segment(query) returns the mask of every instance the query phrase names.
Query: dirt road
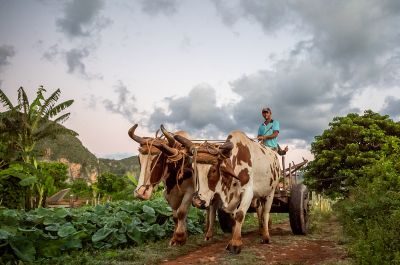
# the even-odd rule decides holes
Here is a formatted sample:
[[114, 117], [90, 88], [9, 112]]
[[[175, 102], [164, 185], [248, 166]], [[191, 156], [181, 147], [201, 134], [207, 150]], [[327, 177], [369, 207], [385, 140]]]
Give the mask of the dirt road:
[[194, 251], [173, 260], [164, 260], [162, 264], [166, 265], [187, 264], [254, 264], [341, 264], [347, 264], [346, 258], [346, 253], [343, 248], [339, 243], [339, 228], [336, 221], [332, 220], [325, 226], [323, 231], [318, 231], [306, 236], [294, 236], [291, 232], [290, 227], [288, 223], [274, 225], [271, 231], [271, 238], [272, 242], [269, 244], [261, 244], [259, 235], [257, 231], [250, 231], [243, 234], [243, 241], [244, 245], [242, 251], [239, 255], [233, 255], [226, 251], [225, 247], [231, 235], [226, 235], [219, 239], [215, 239], [208, 244]]

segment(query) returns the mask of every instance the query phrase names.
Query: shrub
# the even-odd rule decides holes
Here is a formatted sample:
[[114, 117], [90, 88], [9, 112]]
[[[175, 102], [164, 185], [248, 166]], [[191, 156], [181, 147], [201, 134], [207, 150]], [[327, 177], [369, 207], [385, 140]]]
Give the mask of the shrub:
[[350, 198], [342, 201], [338, 205], [338, 209], [340, 213], [340, 219], [344, 226], [344, 229], [350, 240], [350, 253], [354, 255], [355, 259], [358, 264], [400, 264], [400, 231], [399, 227], [400, 221], [400, 190], [399, 163], [397, 159], [395, 160], [384, 160], [366, 169], [367, 174], [374, 175], [374, 179], [370, 182], [366, 181], [360, 182], [359, 186], [352, 190]]

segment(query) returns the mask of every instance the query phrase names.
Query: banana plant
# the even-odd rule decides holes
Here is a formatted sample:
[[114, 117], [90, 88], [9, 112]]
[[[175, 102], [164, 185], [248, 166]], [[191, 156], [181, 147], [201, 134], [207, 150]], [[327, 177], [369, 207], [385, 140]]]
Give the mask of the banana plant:
[[[69, 118], [70, 113], [60, 114], [73, 104], [73, 100], [68, 100], [57, 104], [61, 94], [61, 90], [57, 88], [49, 97], [45, 97], [46, 90], [41, 85], [36, 92], [36, 98], [30, 103], [27, 95], [23, 87], [18, 88], [18, 104], [14, 105], [4, 92], [0, 89], [0, 102], [6, 110], [0, 114], [0, 135], [2, 139], [6, 139], [7, 151], [13, 154], [13, 160], [18, 161], [22, 161], [32, 166], [37, 169], [36, 155], [34, 153], [35, 146], [38, 141], [44, 139], [57, 136], [61, 134], [79, 135], [75, 132], [58, 124], [64, 122]], [[30, 188], [27, 192], [27, 205], [32, 194], [37, 193], [40, 198], [44, 193], [44, 186], [50, 185], [51, 180], [33, 175], [28, 180], [35, 182], [28, 185]], [[21, 180], [22, 184], [29, 181]], [[30, 204], [25, 207], [30, 209]]]
[[27, 95], [22, 86], [18, 90], [18, 104], [14, 106], [2, 90], [0, 90], [0, 101], [6, 110], [2, 115], [2, 134], [9, 137], [16, 149], [21, 155], [24, 162], [33, 164], [33, 151], [35, 146], [38, 141], [45, 138], [54, 137], [60, 134], [68, 134], [76, 136], [77, 133], [64, 127], [57, 125], [66, 121], [69, 117], [70, 113], [63, 114], [57, 117], [62, 111], [72, 105], [73, 100], [68, 100], [64, 102], [56, 104], [61, 94], [61, 90], [57, 89], [47, 98], [44, 97], [45, 89], [41, 85], [36, 92], [36, 98], [30, 103]]

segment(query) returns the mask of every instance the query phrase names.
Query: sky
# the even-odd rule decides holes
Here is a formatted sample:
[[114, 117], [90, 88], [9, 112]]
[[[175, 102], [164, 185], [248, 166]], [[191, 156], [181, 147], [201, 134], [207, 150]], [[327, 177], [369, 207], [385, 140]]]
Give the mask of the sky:
[[193, 138], [210, 139], [225, 139], [231, 130], [240, 130], [254, 138], [262, 121], [261, 108], [269, 106], [272, 110], [273, 119], [280, 121], [279, 144], [289, 146], [288, 161], [301, 161], [301, 156], [311, 160], [310, 145], [315, 136], [322, 134], [334, 117], [346, 115], [351, 112], [361, 114], [368, 109], [387, 115], [398, 122], [400, 115], [400, 4], [399, 0], [339, 0], [335, 1], [313, 0], [184, 0], [67, 0], [0, 0], [0, 89], [16, 104], [17, 90], [22, 85], [30, 98], [34, 97], [38, 87], [43, 85], [49, 95], [59, 87], [62, 93], [59, 102], [74, 98], [74, 103], [69, 109], [71, 116], [64, 125], [77, 132], [82, 143], [98, 157], [123, 158], [137, 153], [138, 145], [128, 137], [127, 131], [133, 124], [138, 123], [137, 133], [142, 136], [152, 136], [162, 123], [169, 131], [186, 130]]

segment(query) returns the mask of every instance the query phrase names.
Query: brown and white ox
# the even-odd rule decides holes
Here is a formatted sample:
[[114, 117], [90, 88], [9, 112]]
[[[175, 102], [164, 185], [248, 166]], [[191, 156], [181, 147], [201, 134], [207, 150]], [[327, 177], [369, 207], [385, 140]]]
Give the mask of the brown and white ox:
[[232, 232], [232, 237], [227, 246], [228, 250], [236, 254], [240, 253], [242, 247], [241, 232], [241, 228], [246, 214], [252, 202], [256, 200], [260, 203], [259, 212], [260, 223], [262, 224], [261, 234], [263, 243], [270, 243], [270, 238], [268, 227], [269, 214], [273, 200], [275, 191], [280, 177], [280, 170], [279, 161], [277, 155], [274, 151], [255, 142], [250, 139], [241, 131], [233, 131], [229, 135], [225, 143], [219, 147], [220, 151], [217, 159], [212, 160], [208, 159], [204, 160], [199, 155], [197, 160], [195, 147], [191, 141], [181, 136], [175, 136], [176, 139], [188, 148], [193, 154], [193, 166], [197, 176], [197, 192], [192, 202], [203, 207], [207, 207], [212, 199], [217, 195], [222, 201], [222, 209], [226, 212], [231, 214], [234, 220], [234, 224]]
[[[169, 243], [171, 245], [181, 245], [185, 244], [187, 237], [186, 219], [192, 200], [194, 192], [194, 184], [192, 167], [188, 159], [185, 160], [182, 152], [176, 152], [181, 149], [185, 151], [185, 148], [181, 148], [181, 144], [175, 141], [172, 135], [170, 134], [162, 127], [161, 128], [168, 141], [160, 138], [141, 137], [134, 134], [138, 124], [134, 124], [127, 133], [132, 139], [140, 144], [139, 151], [139, 161], [141, 168], [137, 187], [135, 190], [135, 197], [145, 200], [150, 199], [153, 191], [161, 181], [164, 183], [164, 196], [173, 211], [173, 218], [175, 225], [174, 233]], [[186, 137], [189, 137], [186, 132], [180, 131], [174, 134]], [[212, 235], [212, 224], [208, 227], [207, 235]], [[208, 221], [215, 218], [215, 213], [212, 215], [208, 214]]]

